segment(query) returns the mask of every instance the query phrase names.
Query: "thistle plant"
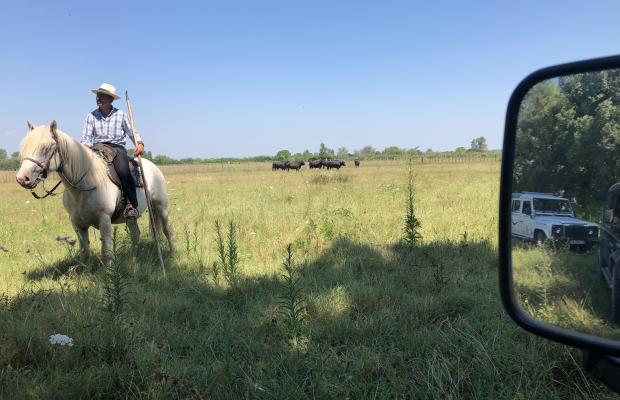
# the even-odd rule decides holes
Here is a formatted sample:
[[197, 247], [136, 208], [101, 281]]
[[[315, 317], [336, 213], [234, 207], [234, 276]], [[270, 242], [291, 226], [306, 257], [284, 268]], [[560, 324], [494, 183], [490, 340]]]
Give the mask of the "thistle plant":
[[188, 258], [190, 253], [197, 254], [198, 248], [199, 237], [198, 230], [198, 221], [194, 221], [193, 230], [190, 230], [189, 226], [185, 223], [184, 230], [185, 247]]
[[422, 236], [419, 231], [421, 224], [415, 215], [415, 204], [416, 206], [415, 192], [416, 188], [415, 183], [415, 175], [412, 164], [412, 157], [409, 157], [408, 164], [408, 172], [407, 195], [406, 213], [405, 218], [403, 232], [403, 239], [409, 246], [411, 250], [422, 240]]
[[218, 254], [220, 270], [222, 274], [234, 290], [239, 290], [239, 259], [237, 237], [236, 238], [237, 228], [233, 220], [231, 220], [228, 225], [228, 232], [224, 237], [219, 221], [216, 219], [215, 224], [217, 237], [216, 238], [217, 254]]
[[299, 285], [299, 279], [296, 271], [294, 267], [294, 262], [292, 254], [292, 244], [288, 244], [286, 248], [286, 258], [283, 264], [286, 273], [281, 275], [284, 281], [280, 284], [282, 291], [279, 302], [279, 314], [283, 316], [288, 330], [288, 334], [295, 339], [301, 328], [301, 324], [304, 318], [303, 314], [306, 308], [301, 295], [302, 290]]
[[129, 296], [134, 293], [128, 290], [132, 283], [127, 277], [127, 273], [126, 260], [120, 256], [117, 246], [117, 232], [118, 228], [114, 227], [112, 238], [112, 245], [113, 257], [111, 267], [103, 267], [102, 286], [102, 291], [99, 300], [100, 305], [99, 310], [103, 313], [104, 317], [99, 324], [105, 333], [105, 336], [108, 342], [108, 351], [112, 356], [114, 352], [118, 356], [122, 356], [131, 340], [127, 331], [128, 327], [125, 323], [129, 313]]

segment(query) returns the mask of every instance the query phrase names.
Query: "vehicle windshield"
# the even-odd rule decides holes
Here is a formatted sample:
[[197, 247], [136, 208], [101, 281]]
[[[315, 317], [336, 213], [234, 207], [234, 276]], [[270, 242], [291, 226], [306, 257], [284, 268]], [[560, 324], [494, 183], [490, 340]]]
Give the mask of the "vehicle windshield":
[[535, 212], [540, 213], [568, 213], [572, 214], [572, 210], [570, 204], [568, 200], [552, 199], [534, 199], [534, 206]]

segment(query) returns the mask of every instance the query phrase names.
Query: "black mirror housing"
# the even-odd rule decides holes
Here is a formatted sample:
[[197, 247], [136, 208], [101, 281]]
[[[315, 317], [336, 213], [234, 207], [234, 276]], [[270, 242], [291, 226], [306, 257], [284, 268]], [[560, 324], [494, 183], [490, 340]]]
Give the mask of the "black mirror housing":
[[[501, 298], [505, 308], [512, 319], [520, 326], [528, 331], [540, 336], [593, 353], [603, 354], [607, 356], [620, 357], [620, 342], [573, 331], [548, 324], [529, 317], [518, 305], [514, 287], [512, 265], [511, 206], [513, 191], [513, 181], [517, 127], [520, 108], [525, 97], [531, 88], [542, 81], [568, 75], [620, 68], [620, 56], [609, 57], [560, 65], [539, 70], [526, 77], [516, 88], [509, 101], [506, 118], [500, 185], [499, 224], [499, 254], [500, 268], [499, 273]], [[605, 221], [609, 217], [606, 212]]]

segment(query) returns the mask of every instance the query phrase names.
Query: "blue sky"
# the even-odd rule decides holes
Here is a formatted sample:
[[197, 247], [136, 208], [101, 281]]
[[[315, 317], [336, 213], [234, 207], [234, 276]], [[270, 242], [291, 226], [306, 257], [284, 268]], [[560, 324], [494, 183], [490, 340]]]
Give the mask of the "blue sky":
[[273, 155], [284, 148], [292, 152], [317, 151], [321, 142], [334, 149], [344, 146], [351, 152], [369, 144], [381, 150], [388, 146], [446, 151], [469, 146], [473, 137], [486, 136], [490, 148], [501, 148], [506, 105], [513, 88], [530, 72], [550, 65], [620, 53], [620, 1], [528, 1], [514, 2], [480, 1], [263, 1], [171, 2], [130, 0], [121, 2], [36, 1], [4, 3], [0, 15], [0, 73], [3, 89], [0, 93], [0, 147], [12, 154], [27, 131], [26, 119], [38, 126], [56, 120], [60, 130], [79, 140], [87, 113], [96, 108], [93, 90], [103, 82], [114, 85], [123, 98], [113, 104], [126, 111], [125, 90], [129, 91], [136, 128], [154, 155], [207, 158]]

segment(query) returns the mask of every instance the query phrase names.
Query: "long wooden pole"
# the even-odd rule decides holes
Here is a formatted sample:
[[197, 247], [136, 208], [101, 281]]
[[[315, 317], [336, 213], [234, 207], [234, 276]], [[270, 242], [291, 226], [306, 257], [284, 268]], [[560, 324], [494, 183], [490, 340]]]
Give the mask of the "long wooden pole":
[[[150, 194], [148, 189], [148, 185], [143, 173], [143, 169], [142, 164], [141, 157], [142, 156], [138, 155], [138, 159], [140, 170], [141, 178], [143, 183], [145, 195], [147, 203], [150, 219], [151, 224], [153, 231], [154, 238], [155, 238], [158, 255], [162, 269], [164, 277], [166, 274], [165, 268], [163, 260], [160, 246], [157, 233], [157, 228], [155, 222], [154, 215], [152, 210], [150, 198]], [[126, 90], [126, 98], [132, 131], [134, 139], [134, 143], [135, 143], [137, 147], [137, 139], [132, 114], [128, 93]]]

